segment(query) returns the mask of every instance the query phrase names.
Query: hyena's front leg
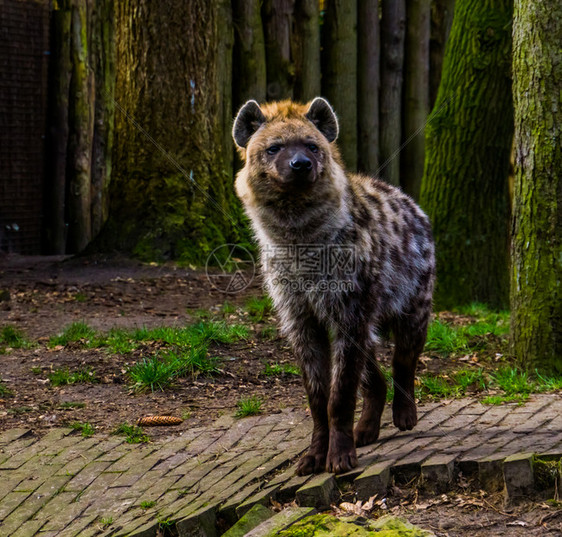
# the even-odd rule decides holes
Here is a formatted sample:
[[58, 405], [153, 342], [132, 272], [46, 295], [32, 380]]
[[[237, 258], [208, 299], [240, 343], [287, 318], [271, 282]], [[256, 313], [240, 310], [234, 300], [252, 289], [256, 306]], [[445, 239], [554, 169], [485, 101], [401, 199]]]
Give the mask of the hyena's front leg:
[[330, 384], [330, 345], [327, 331], [311, 316], [305, 318], [301, 317], [295, 318], [288, 332], [295, 354], [302, 371], [304, 384], [307, 394], [313, 422], [313, 430], [310, 448], [301, 458], [297, 466], [297, 475], [303, 475], [322, 472], [325, 470], [329, 439], [328, 416], [327, 410]]
[[357, 391], [363, 368], [365, 357], [365, 338], [359, 335], [357, 330], [352, 333], [343, 334], [336, 338], [333, 344], [333, 358], [332, 379], [328, 409], [330, 435], [326, 471], [337, 473], [345, 473], [357, 465], [357, 459], [353, 431], [354, 416], [356, 404]]

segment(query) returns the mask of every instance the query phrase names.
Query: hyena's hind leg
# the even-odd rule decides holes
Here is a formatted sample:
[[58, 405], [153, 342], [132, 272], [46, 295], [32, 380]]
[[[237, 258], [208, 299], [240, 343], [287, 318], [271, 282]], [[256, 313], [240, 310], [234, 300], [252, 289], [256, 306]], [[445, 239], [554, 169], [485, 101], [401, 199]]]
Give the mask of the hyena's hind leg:
[[328, 403], [330, 390], [331, 374], [329, 334], [312, 315], [305, 318], [301, 317], [295, 319], [288, 333], [295, 355], [300, 366], [313, 420], [313, 430], [310, 448], [299, 460], [296, 471], [298, 475], [307, 475], [313, 473], [319, 473], [325, 470], [329, 439]]
[[380, 422], [386, 399], [387, 388], [384, 376], [376, 360], [374, 350], [367, 356], [361, 386], [363, 397], [363, 406], [360, 418], [356, 426], [354, 433], [355, 442], [357, 447], [367, 445], [375, 442], [378, 438], [380, 430]]
[[393, 359], [394, 396], [393, 405], [393, 421], [395, 426], [402, 430], [411, 430], [417, 423], [417, 414], [414, 391], [415, 372], [419, 356], [423, 350], [425, 342], [430, 314], [429, 310], [421, 312], [412, 312], [397, 319], [392, 328], [395, 340], [395, 349]]

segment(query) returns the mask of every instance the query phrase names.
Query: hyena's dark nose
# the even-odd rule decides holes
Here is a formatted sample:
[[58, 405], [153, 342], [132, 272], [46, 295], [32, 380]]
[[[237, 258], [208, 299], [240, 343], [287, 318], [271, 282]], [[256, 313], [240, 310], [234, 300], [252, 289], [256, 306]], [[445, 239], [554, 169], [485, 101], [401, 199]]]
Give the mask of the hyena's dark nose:
[[289, 164], [292, 169], [297, 172], [309, 172], [312, 168], [312, 161], [303, 153], [299, 152], [294, 155]]

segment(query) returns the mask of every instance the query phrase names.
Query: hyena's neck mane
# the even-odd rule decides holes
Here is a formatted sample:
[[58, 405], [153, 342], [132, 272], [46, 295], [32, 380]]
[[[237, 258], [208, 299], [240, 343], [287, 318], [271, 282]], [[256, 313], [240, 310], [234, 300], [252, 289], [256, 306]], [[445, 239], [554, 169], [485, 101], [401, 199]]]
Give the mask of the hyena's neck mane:
[[260, 242], [283, 244], [327, 244], [333, 242], [337, 236], [341, 235], [341, 231], [350, 225], [352, 220], [350, 206], [351, 189], [347, 186], [338, 196], [332, 196], [327, 200], [320, 197], [308, 200], [280, 199], [273, 203], [261, 205], [253, 208], [251, 217]]

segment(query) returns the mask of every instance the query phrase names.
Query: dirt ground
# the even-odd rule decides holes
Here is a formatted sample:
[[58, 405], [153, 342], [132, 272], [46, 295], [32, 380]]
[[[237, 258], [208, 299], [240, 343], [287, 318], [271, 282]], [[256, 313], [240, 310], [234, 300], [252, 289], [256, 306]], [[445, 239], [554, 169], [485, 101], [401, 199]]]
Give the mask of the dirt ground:
[[[292, 375], [264, 376], [264, 363], [294, 363], [286, 341], [279, 337], [264, 339], [260, 337], [264, 324], [253, 324], [244, 315], [243, 305], [249, 297], [263, 295], [258, 276], [240, 293], [228, 294], [213, 288], [205, 272], [168, 265], [149, 265], [121, 257], [24, 257], [10, 255], [0, 259], [0, 326], [12, 325], [23, 331], [33, 345], [24, 349], [7, 349], [0, 356], [0, 378], [12, 394], [0, 398], [0, 431], [15, 427], [28, 427], [39, 433], [49, 428], [78, 421], [91, 423], [97, 432], [109, 432], [122, 422], [135, 423], [138, 418], [147, 415], [171, 415], [185, 418], [181, 425], [173, 427], [153, 427], [145, 431], [153, 438], [173, 435], [197, 425], [209, 424], [222, 414], [235, 414], [239, 398], [257, 395], [264, 401], [264, 413], [277, 412], [284, 408], [306, 408], [306, 399], [300, 377]], [[200, 376], [194, 379], [179, 379], [174, 387], [164, 392], [132, 393], [127, 384], [127, 368], [142, 357], [137, 353], [126, 355], [111, 354], [105, 349], [85, 349], [79, 344], [50, 348], [47, 344], [49, 337], [59, 333], [72, 322], [83, 321], [102, 333], [114, 328], [182, 326], [199, 320], [197, 310], [219, 311], [225, 300], [238, 308], [226, 321], [248, 323], [251, 337], [240, 343], [211, 346], [210, 353], [220, 358], [220, 374], [210, 377]], [[397, 489], [390, 494], [387, 506], [380, 504], [371, 512], [388, 510], [436, 533], [439, 537], [476, 536], [562, 536], [560, 511], [538, 501], [504, 509], [501, 498], [465, 491], [442, 497], [422, 497], [412, 488], [404, 491]], [[52, 387], [48, 379], [49, 371], [65, 366], [72, 370], [85, 367], [94, 368], [101, 382]], [[419, 370], [438, 371], [450, 364], [438, 357], [423, 355]], [[390, 348], [380, 349], [380, 360], [388, 366]], [[64, 402], [84, 403], [83, 408], [64, 408]]]

